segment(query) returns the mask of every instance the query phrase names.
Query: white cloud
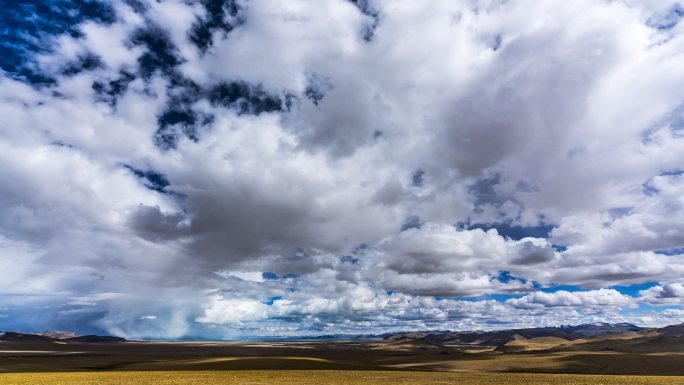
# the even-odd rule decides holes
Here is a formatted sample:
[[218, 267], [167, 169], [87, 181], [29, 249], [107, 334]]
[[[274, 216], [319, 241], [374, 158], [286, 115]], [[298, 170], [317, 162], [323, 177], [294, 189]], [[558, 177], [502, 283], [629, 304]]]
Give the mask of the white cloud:
[[267, 317], [267, 306], [260, 302], [251, 300], [243, 299], [222, 298], [221, 296], [211, 296], [209, 305], [205, 310], [203, 315], [196, 318], [196, 322], [214, 324], [226, 324], [238, 326], [244, 321], [255, 321], [263, 319]]
[[601, 307], [636, 307], [635, 301], [631, 297], [624, 295], [613, 289], [600, 289], [598, 290], [572, 292], [561, 290], [549, 293], [545, 292], [535, 292], [517, 299], [510, 299], [505, 302], [517, 308], [556, 307], [584, 307], [588, 308]]
[[235, 277], [245, 281], [262, 282], [264, 281], [262, 274], [262, 272], [256, 271], [224, 271], [216, 273], [223, 277]]
[[684, 284], [674, 282], [660, 285], [657, 285], [639, 292], [640, 297], [639, 298], [640, 301], [656, 305], [677, 304], [684, 304]]

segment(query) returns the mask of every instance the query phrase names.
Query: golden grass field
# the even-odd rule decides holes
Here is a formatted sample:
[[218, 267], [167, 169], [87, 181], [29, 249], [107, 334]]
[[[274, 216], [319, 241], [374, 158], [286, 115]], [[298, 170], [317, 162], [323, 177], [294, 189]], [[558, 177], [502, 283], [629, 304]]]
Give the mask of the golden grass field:
[[327, 384], [400, 385], [427, 385], [431, 384], [460, 385], [629, 385], [684, 384], [684, 377], [650, 376], [620, 376], [541, 374], [458, 373], [431, 372], [364, 371], [274, 370], [258, 371], [247, 370], [243, 371], [190, 371], [126, 372], [82, 372], [60, 373], [22, 373], [0, 374], [0, 384], [5, 385], [184, 385], [211, 385], [215, 384], [248, 385], [256, 384], [281, 385], [323, 385]]

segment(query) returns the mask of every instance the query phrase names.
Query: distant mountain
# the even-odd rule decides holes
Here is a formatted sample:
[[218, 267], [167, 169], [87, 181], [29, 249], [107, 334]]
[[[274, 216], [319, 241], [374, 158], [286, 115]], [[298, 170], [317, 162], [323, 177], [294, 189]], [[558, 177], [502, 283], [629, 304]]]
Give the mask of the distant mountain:
[[684, 336], [684, 323], [680, 324], [679, 324], [667, 326], [663, 328], [657, 329], [662, 335], [671, 336]]
[[614, 324], [606, 323], [593, 323], [591, 324], [585, 324], [574, 326], [561, 326], [559, 329], [578, 334], [584, 337], [590, 337], [610, 334], [632, 332], [638, 332], [645, 329], [635, 325], [627, 323], [618, 323]]
[[500, 347], [512, 341], [522, 339], [527, 340], [539, 338], [552, 338], [572, 341], [584, 338], [631, 332], [638, 332], [644, 329], [631, 324], [623, 323], [615, 324], [597, 323], [571, 326], [532, 328], [489, 331], [438, 331], [399, 333], [389, 335], [384, 339], [391, 342], [418, 342], [439, 345], [471, 345], [493, 347]]
[[21, 341], [30, 342], [49, 342], [54, 340], [53, 338], [45, 336], [34, 334], [30, 334], [14, 332], [4, 332], [0, 337], [0, 341], [10, 341], [17, 342]]
[[65, 332], [46, 332], [38, 334], [34, 334], [14, 332], [0, 332], [0, 341], [15, 342], [54, 342], [59, 341], [81, 343], [108, 343], [123, 342], [127, 341], [123, 338], [111, 336], [99, 336], [95, 335], [79, 336], [75, 336], [75, 333]]
[[126, 342], [126, 339], [119, 337], [109, 336], [88, 335], [82, 336], [65, 339], [68, 341], [74, 342], [89, 343], [111, 343]]
[[539, 337], [554, 337], [569, 340], [581, 338], [579, 334], [554, 328], [536, 328], [534, 329], [518, 329], [494, 331], [456, 332], [439, 332], [401, 333], [390, 336], [386, 340], [394, 342], [403, 342], [416, 341], [424, 343], [440, 345], [473, 345], [497, 347], [515, 339], [523, 338], [528, 339]]
[[383, 340], [385, 335], [367, 334], [330, 334], [328, 335], [302, 336], [293, 337], [273, 338], [267, 338], [264, 340], [271, 341], [277, 341], [281, 340], [288, 341], [362, 341]]
[[[487, 331], [452, 331], [444, 330], [409, 332], [400, 332], [380, 334], [342, 334], [289, 338], [272, 338], [268, 340], [277, 341], [297, 340], [302, 341], [381, 341], [398, 345], [419, 345], [426, 348], [445, 346], [455, 349], [485, 349], [508, 352], [551, 349], [589, 344], [611, 350], [630, 349], [645, 350], [658, 349], [662, 346], [684, 346], [684, 323], [660, 328], [645, 328], [627, 323], [594, 323], [588, 324]], [[124, 338], [112, 336], [100, 336], [96, 335], [76, 336], [73, 332], [50, 331], [36, 334], [13, 332], [0, 332], [0, 341], [29, 342], [103, 343], [101, 344], [125, 342]]]
[[78, 334], [74, 332], [62, 331], [44, 331], [46, 332], [38, 333], [38, 335], [52, 338], [57, 339], [67, 339], [71, 338], [78, 337]]

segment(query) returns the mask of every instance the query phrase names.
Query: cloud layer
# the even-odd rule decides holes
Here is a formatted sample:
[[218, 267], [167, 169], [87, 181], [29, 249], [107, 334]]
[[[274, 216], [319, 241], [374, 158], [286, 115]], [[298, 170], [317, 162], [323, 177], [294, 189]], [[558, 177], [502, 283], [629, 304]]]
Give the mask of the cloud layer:
[[143, 338], [222, 338], [439, 328], [491, 328], [618, 320], [657, 325], [682, 317], [684, 258], [684, 40], [681, 4], [666, 1], [572, 2], [438, 1], [429, 3], [332, 0], [311, 2], [286, 0], [120, 1], [111, 2], [56, 0], [2, 10], [12, 22], [3, 35], [0, 86], [0, 179], [0, 299], [0, 329], [65, 328]]

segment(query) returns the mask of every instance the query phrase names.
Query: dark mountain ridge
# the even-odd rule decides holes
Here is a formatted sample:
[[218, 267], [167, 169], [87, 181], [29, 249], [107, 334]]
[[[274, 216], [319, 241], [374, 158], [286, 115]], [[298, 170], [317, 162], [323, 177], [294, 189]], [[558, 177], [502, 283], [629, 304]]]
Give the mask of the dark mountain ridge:
[[67, 342], [94, 343], [109, 343], [124, 342], [127, 340], [121, 337], [109, 336], [88, 335], [84, 336], [73, 336], [75, 333], [65, 332], [58, 332], [61, 334], [56, 334], [52, 332], [47, 332], [39, 334], [35, 334], [14, 332], [0, 332], [0, 341], [15, 342], [54, 342], [58, 341]]
[[[530, 328], [487, 331], [435, 331], [399, 333], [388, 335], [385, 340], [393, 342], [406, 342], [413, 341], [439, 345], [472, 345], [498, 347], [517, 339], [529, 339], [543, 337], [551, 337], [560, 338], [570, 341], [591, 337], [630, 332], [640, 332], [647, 329], [627, 323], [610, 324], [606, 323], [596, 323], [570, 326]], [[680, 328], [684, 331], [684, 325]]]

